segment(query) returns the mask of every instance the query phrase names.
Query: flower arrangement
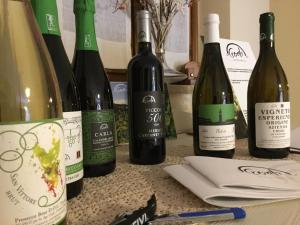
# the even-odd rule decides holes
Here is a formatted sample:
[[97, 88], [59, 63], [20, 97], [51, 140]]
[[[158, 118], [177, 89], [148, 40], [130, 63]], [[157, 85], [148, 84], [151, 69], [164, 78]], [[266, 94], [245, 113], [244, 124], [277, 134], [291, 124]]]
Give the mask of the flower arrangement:
[[[192, 5], [193, 0], [134, 0], [142, 6], [142, 8], [150, 12], [152, 16], [151, 30], [153, 39], [155, 44], [155, 51], [156, 55], [162, 63], [164, 67], [165, 73], [174, 74], [178, 74], [178, 72], [170, 69], [166, 63], [165, 58], [165, 47], [166, 39], [171, 28], [173, 19], [178, 12], [183, 12], [184, 8]], [[127, 8], [130, 0], [116, 0], [116, 10], [120, 9], [121, 10]]]

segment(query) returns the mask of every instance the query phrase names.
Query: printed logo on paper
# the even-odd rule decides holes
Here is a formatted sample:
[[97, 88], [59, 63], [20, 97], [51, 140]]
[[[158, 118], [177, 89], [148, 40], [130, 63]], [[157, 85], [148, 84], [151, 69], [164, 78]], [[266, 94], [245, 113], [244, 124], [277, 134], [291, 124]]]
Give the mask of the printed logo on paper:
[[250, 166], [241, 166], [237, 168], [239, 169], [238, 170], [244, 173], [246, 173], [256, 175], [260, 175], [269, 176], [273, 175], [278, 176], [283, 176], [290, 175], [288, 176], [292, 176], [296, 175], [289, 172], [275, 169], [262, 167]]
[[248, 58], [248, 57], [244, 49], [239, 45], [235, 43], [229, 43], [226, 48], [227, 56], [229, 56], [233, 58], [238, 59]]

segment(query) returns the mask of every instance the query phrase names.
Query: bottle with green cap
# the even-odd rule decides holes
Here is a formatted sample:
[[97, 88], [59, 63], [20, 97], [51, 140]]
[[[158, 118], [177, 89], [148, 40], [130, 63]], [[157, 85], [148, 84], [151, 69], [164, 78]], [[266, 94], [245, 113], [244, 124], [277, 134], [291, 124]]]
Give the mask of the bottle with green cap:
[[72, 68], [62, 43], [57, 10], [56, 0], [31, 0], [32, 5], [37, 21], [53, 62], [60, 88], [62, 99], [63, 109], [65, 144], [66, 184], [67, 182], [67, 198], [69, 199], [80, 194], [83, 184], [83, 167], [82, 132], [82, 122], [79, 96]]
[[74, 10], [76, 21], [76, 48], [73, 60], [73, 69], [78, 86], [80, 97], [82, 113], [83, 131], [83, 152], [84, 176], [89, 177], [102, 176], [114, 171], [116, 164], [115, 137], [115, 127], [112, 92], [109, 81], [106, 75], [99, 53], [96, 38], [94, 22], [95, 4], [94, 0], [74, 0]]
[[289, 152], [290, 142], [290, 112], [289, 89], [287, 79], [280, 63], [276, 55], [274, 37], [274, 24], [275, 18], [273, 13], [269, 12], [260, 15], [260, 51], [259, 56], [249, 81], [247, 102], [248, 114], [248, 122], [249, 150], [251, 155], [262, 158], [282, 158], [287, 156]]

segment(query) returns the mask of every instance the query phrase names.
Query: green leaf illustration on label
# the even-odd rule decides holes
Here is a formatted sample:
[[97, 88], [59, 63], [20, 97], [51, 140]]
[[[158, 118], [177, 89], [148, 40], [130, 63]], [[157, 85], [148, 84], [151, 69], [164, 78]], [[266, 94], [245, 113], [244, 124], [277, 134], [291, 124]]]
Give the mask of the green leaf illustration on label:
[[43, 148], [38, 144], [34, 147], [33, 152], [34, 156], [37, 157], [40, 163], [43, 173], [42, 178], [46, 183], [48, 187], [48, 191], [53, 193], [53, 196], [56, 197], [57, 195], [55, 191], [60, 181], [63, 185], [63, 181], [61, 177], [61, 173], [59, 169], [59, 165], [60, 163], [59, 158], [60, 148], [60, 144], [61, 140], [53, 138], [52, 143], [53, 147], [48, 151]]

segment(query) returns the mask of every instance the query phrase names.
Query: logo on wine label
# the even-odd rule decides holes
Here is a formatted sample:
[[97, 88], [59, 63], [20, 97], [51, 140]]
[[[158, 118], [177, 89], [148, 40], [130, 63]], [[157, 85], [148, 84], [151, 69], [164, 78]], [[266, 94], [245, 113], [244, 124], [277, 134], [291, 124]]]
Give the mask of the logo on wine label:
[[84, 47], [87, 48], [91, 48], [92, 46], [91, 35], [90, 34], [86, 34], [84, 37]]
[[227, 55], [233, 58], [237, 58], [241, 59], [244, 58], [248, 58], [247, 54], [246, 53], [242, 47], [235, 43], [229, 43], [226, 48]]
[[290, 172], [278, 170], [271, 168], [260, 167], [252, 166], [239, 166], [238, 168], [241, 172], [256, 175], [260, 175], [269, 176], [273, 175], [278, 176], [283, 176], [287, 175], [291, 176], [295, 175], [291, 173]]
[[52, 14], [46, 14], [47, 27], [49, 29], [47, 30], [54, 31], [57, 29], [55, 18]]
[[152, 103], [156, 103], [156, 100], [154, 96], [148, 95], [146, 96], [142, 99], [143, 104], [144, 103], [145, 104]]
[[107, 123], [104, 123], [100, 125], [100, 130], [104, 130], [109, 128], [107, 127], [109, 127]]

